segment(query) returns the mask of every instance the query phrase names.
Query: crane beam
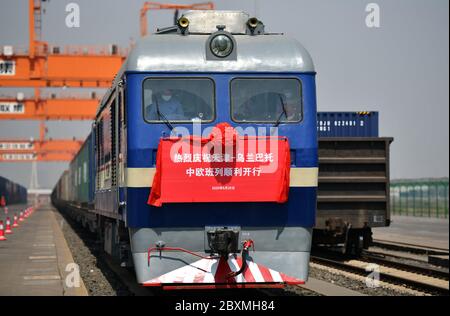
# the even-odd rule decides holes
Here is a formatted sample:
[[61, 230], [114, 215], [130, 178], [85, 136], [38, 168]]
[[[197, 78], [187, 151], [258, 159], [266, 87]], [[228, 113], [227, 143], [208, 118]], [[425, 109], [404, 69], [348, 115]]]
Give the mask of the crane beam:
[[42, 151], [67, 152], [77, 152], [80, 148], [83, 143], [83, 140], [75, 139], [50, 139], [41, 141], [37, 140], [9, 139], [0, 139], [0, 152], [5, 153], [13, 152], [30, 153]]
[[42, 141], [17, 139], [13, 140], [0, 140], [0, 162], [18, 162], [41, 161], [71, 161], [82, 145], [84, 141], [75, 139], [70, 140], [66, 139], [51, 139]]
[[5, 56], [3, 53], [0, 57], [0, 87], [88, 87], [100, 87], [105, 88], [110, 86], [115, 76], [125, 59], [125, 56], [119, 55], [68, 55], [51, 54], [32, 57], [27, 55], [19, 55]]
[[89, 99], [59, 98], [43, 99], [26, 99], [22, 101], [12, 98], [0, 98], [0, 120], [90, 120], [94, 119], [99, 100], [95, 98]]
[[73, 158], [75, 154], [67, 153], [55, 153], [49, 152], [51, 153], [38, 153], [34, 154], [20, 153], [3, 153], [5, 154], [0, 153], [0, 162], [25, 162], [25, 163], [34, 161], [41, 162], [70, 162]]

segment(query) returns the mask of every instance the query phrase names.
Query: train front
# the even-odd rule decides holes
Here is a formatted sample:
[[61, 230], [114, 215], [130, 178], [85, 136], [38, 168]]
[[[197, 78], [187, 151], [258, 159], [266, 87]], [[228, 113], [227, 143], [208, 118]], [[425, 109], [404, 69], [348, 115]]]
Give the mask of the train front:
[[226, 11], [189, 11], [178, 21], [178, 25], [164, 29], [143, 39], [131, 53], [125, 65], [127, 122], [126, 193], [126, 224], [129, 229], [132, 254], [138, 281], [146, 286], [160, 286], [164, 288], [277, 287], [287, 284], [300, 284], [307, 281], [312, 232], [315, 221], [318, 166], [316, 114], [315, 74], [311, 56], [298, 42], [283, 35], [266, 33], [262, 22], [242, 12]]

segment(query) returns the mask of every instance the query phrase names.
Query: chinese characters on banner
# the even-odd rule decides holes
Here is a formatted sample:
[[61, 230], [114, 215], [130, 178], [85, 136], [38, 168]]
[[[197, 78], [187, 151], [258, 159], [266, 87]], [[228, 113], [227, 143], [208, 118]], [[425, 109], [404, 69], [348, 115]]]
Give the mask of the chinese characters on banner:
[[162, 139], [158, 147], [156, 172], [153, 182], [148, 204], [155, 206], [160, 206], [164, 203], [199, 202], [274, 202], [283, 203], [287, 201], [289, 188], [290, 158], [289, 144], [286, 138], [276, 137], [238, 137], [232, 146], [219, 151], [205, 139], [195, 142], [194, 137], [182, 139]]

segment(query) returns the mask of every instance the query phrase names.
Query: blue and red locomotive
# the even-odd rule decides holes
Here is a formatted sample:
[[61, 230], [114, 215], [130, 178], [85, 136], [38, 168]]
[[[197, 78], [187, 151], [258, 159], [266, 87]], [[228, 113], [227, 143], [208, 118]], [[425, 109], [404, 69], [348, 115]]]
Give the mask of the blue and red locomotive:
[[[318, 150], [316, 112], [315, 71], [311, 57], [299, 42], [284, 35], [265, 32], [262, 22], [242, 12], [228, 11], [188, 11], [180, 18], [177, 25], [163, 29], [142, 39], [131, 52], [99, 106], [94, 125], [87, 142], [58, 183], [53, 194], [54, 205], [70, 211], [92, 229], [101, 233], [105, 250], [124, 264], [133, 264], [139, 284], [152, 286], [195, 286], [199, 287], [242, 286], [266, 287], [307, 281], [313, 227], [315, 222], [318, 176]], [[247, 200], [231, 201], [216, 200], [199, 202], [195, 199], [174, 203], [167, 202], [158, 207], [147, 203], [157, 173], [158, 147], [161, 141], [183, 130], [195, 136], [207, 135], [220, 122], [239, 131], [253, 129], [270, 136], [275, 128], [278, 136], [289, 143], [287, 184], [288, 198], [284, 202], [255, 200], [250, 196]], [[276, 184], [255, 182], [255, 190], [271, 186]], [[187, 188], [181, 185], [175, 189], [184, 192]], [[193, 122], [200, 123], [200, 130], [195, 129]]]

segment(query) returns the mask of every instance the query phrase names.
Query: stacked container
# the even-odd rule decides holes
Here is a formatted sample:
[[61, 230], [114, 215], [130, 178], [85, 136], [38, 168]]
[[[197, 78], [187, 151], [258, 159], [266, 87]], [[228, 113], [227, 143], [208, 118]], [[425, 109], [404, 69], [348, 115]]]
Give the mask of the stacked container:
[[378, 137], [379, 132], [378, 127], [379, 116], [378, 112], [317, 112], [317, 129], [319, 137]]

